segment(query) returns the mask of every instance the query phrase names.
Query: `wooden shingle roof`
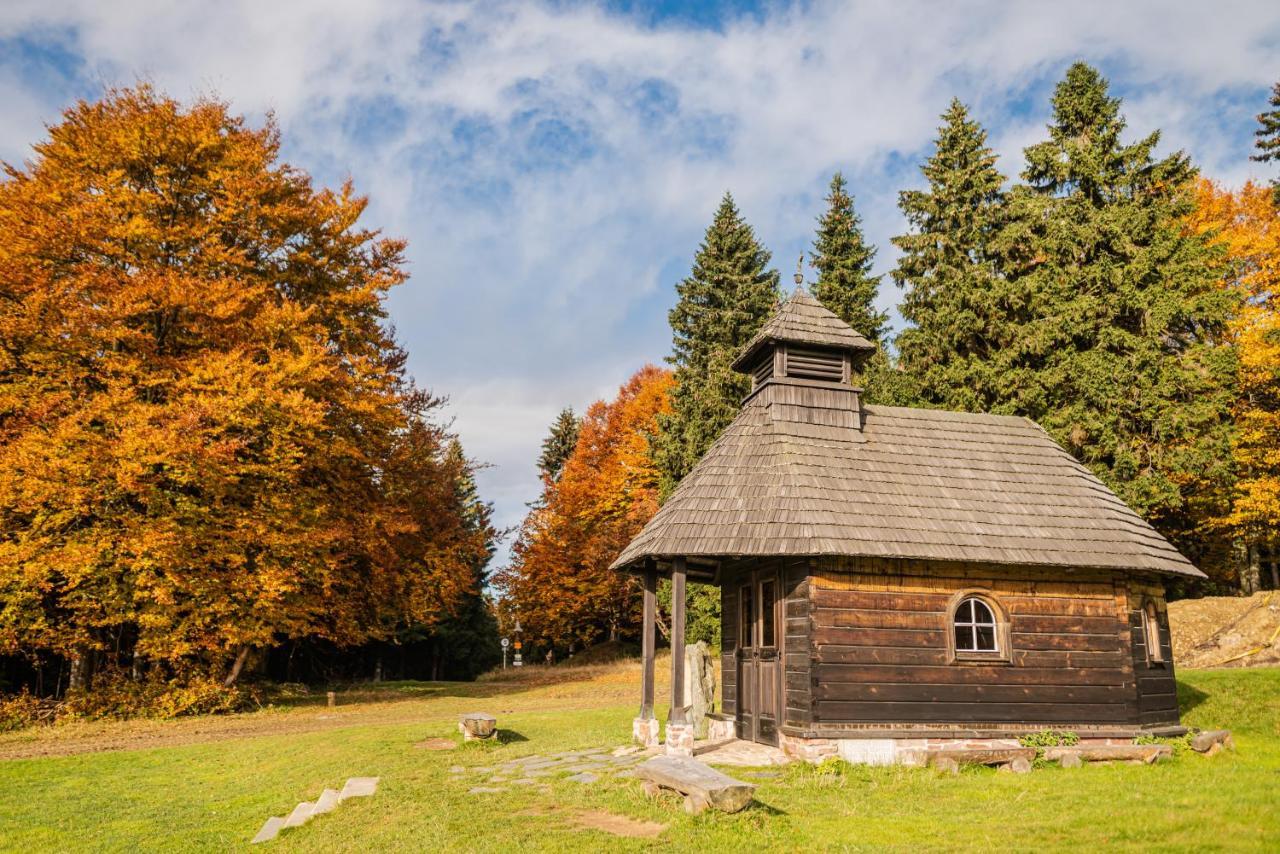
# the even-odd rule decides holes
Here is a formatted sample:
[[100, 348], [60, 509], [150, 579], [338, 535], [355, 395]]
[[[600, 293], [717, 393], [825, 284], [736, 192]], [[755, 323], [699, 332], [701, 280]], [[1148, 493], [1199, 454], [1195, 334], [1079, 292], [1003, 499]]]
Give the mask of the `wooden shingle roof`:
[[811, 555], [870, 556], [1025, 565], [1136, 570], [1202, 577], [1202, 573], [1034, 422], [1023, 418], [906, 408], [858, 405], [856, 389], [831, 384], [782, 379], [765, 382], [659, 511], [613, 564], [618, 569], [646, 558]]
[[798, 288], [742, 350], [734, 363], [735, 368], [742, 369], [764, 348], [772, 341], [823, 347], [849, 351], [874, 351], [875, 345], [853, 329], [805, 290]]

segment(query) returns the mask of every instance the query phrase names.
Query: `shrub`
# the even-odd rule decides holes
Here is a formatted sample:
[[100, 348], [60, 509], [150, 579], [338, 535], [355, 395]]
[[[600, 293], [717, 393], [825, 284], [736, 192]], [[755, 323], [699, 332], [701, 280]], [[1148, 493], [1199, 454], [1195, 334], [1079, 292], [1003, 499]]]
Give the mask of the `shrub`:
[[216, 678], [202, 674], [188, 673], [169, 680], [157, 671], [140, 680], [135, 680], [120, 672], [110, 671], [96, 675], [92, 691], [67, 697], [66, 715], [89, 718], [117, 718], [146, 717], [166, 719], [189, 715], [225, 713], [252, 709], [261, 706], [259, 692], [254, 686], [239, 686], [226, 687]]
[[1046, 729], [1035, 733], [1031, 733], [1020, 737], [1018, 742], [1024, 747], [1033, 747], [1037, 748], [1071, 746], [1078, 744], [1080, 739], [1076, 732], [1059, 730]]
[[7, 732], [22, 729], [38, 722], [43, 718], [46, 710], [44, 703], [24, 690], [21, 694], [6, 696], [0, 696], [0, 732]]

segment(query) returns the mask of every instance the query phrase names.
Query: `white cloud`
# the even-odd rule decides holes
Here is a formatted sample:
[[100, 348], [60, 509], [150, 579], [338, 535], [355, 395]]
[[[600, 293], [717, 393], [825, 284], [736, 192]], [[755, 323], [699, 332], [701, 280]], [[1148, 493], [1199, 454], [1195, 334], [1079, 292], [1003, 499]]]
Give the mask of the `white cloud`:
[[[1274, 3], [1115, 3], [814, 3], [729, 22], [721, 31], [647, 26], [585, 6], [502, 3], [331, 2], [114, 3], [11, 2], [0, 9], [0, 40], [58, 48], [79, 59], [76, 91], [62, 91], [39, 72], [47, 57], [10, 49], [0, 63], [6, 110], [0, 157], [18, 160], [68, 100], [100, 83], [128, 84], [141, 75], [180, 98], [214, 90], [251, 116], [274, 109], [283, 127], [287, 157], [328, 184], [350, 175], [373, 200], [368, 221], [410, 239], [412, 282], [392, 297], [393, 316], [421, 383], [449, 396], [469, 453], [496, 464], [482, 479], [505, 521], [515, 519], [537, 488], [532, 462], [545, 427], [560, 407], [608, 394], [645, 360], [660, 360], [669, 345], [662, 327], [674, 274], [687, 264], [722, 191], [731, 188], [785, 275], [807, 242], [831, 170], [844, 169], [886, 271], [895, 257], [887, 239], [902, 228], [895, 192], [918, 181], [914, 160], [926, 149], [948, 99], [958, 94], [988, 127], [1008, 175], [1020, 171], [1020, 148], [1041, 135], [1051, 83], [1077, 57], [1101, 63], [1123, 96], [1134, 135], [1163, 127], [1166, 149], [1186, 148], [1207, 171], [1235, 182], [1249, 174], [1247, 125], [1273, 75], [1280, 11]], [[899, 295], [887, 279], [880, 302], [890, 308]]]

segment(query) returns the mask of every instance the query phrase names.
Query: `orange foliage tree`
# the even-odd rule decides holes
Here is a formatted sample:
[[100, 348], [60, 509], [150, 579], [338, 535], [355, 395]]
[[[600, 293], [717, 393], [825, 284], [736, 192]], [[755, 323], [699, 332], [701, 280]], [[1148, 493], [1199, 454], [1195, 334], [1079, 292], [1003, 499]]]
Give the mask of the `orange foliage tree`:
[[513, 550], [513, 563], [495, 575], [495, 585], [503, 596], [505, 610], [519, 618], [526, 639], [562, 647], [618, 638], [623, 631], [636, 625], [638, 586], [630, 579], [609, 569], [610, 564], [658, 509], [658, 472], [650, 459], [649, 438], [656, 431], [657, 417], [670, 411], [671, 372], [647, 365], [622, 386], [613, 402], [596, 401], [586, 412], [575, 447], [556, 480], [546, 479], [543, 499], [527, 516]]
[[1193, 229], [1213, 234], [1212, 240], [1226, 251], [1230, 271], [1225, 285], [1238, 290], [1242, 303], [1230, 328], [1239, 363], [1239, 398], [1236, 406], [1233, 456], [1238, 474], [1226, 524], [1253, 545], [1275, 539], [1280, 528], [1280, 221], [1271, 188], [1248, 183], [1235, 193], [1204, 180], [1197, 187], [1197, 209], [1191, 221]]
[[144, 85], [70, 108], [23, 168], [6, 164], [0, 196], [0, 654], [59, 655], [72, 660], [72, 688], [84, 688], [93, 665], [129, 650], [143, 660], [230, 669], [233, 682], [250, 648], [305, 636], [347, 645], [388, 634], [397, 623], [434, 621], [472, 580], [484, 537], [438, 501], [451, 487], [444, 435], [430, 417], [438, 401], [413, 389], [403, 374], [404, 355], [384, 327], [383, 296], [403, 279], [402, 244], [356, 225], [367, 203], [350, 188], [314, 190], [307, 175], [278, 161], [279, 137], [273, 122], [255, 130], [214, 99], [184, 106]]

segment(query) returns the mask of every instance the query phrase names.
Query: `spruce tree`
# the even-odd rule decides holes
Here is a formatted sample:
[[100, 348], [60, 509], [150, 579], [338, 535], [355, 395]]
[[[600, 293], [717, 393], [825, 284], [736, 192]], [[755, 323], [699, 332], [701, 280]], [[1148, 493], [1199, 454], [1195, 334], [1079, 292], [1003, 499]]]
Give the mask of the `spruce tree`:
[[[1274, 85], [1269, 102], [1270, 109], [1261, 113], [1256, 117], [1260, 127], [1255, 130], [1255, 147], [1259, 153], [1251, 156], [1252, 160], [1259, 162], [1270, 162], [1280, 160], [1280, 81]], [[1277, 206], [1280, 206], [1280, 180], [1272, 180], [1273, 198]]]
[[1199, 495], [1214, 492], [1204, 486], [1228, 475], [1230, 407], [1233, 399], [1234, 356], [1221, 342], [1234, 299], [1219, 283], [1222, 273], [1218, 256], [1203, 239], [1185, 229], [1185, 218], [1192, 209], [1194, 168], [1181, 151], [1156, 160], [1157, 131], [1129, 145], [1120, 140], [1125, 127], [1119, 100], [1108, 95], [1108, 82], [1093, 68], [1077, 62], [1055, 90], [1049, 139], [1026, 149], [1025, 187], [1012, 200], [1018, 221], [1026, 227], [1031, 260], [1016, 278], [1029, 315], [1012, 342], [1000, 409], [1030, 416], [1105, 481], [1121, 498], [1173, 537], [1197, 524]]
[[678, 302], [668, 315], [674, 338], [673, 355], [667, 360], [675, 366], [676, 388], [672, 396], [672, 413], [659, 418], [660, 431], [654, 442], [654, 458], [661, 472], [660, 495], [664, 500], [736, 415], [750, 385], [749, 378], [733, 371], [730, 366], [739, 351], [778, 307], [778, 271], [767, 269], [771, 254], [759, 243], [751, 226], [744, 221], [729, 192], [725, 194], [695, 258], [691, 274], [677, 285]]
[[812, 293], [820, 302], [870, 341], [879, 344], [888, 314], [876, 310], [874, 303], [878, 290], [880, 277], [871, 275], [872, 262], [876, 254], [875, 247], [867, 244], [861, 230], [861, 221], [854, 209], [854, 200], [847, 190], [847, 183], [839, 171], [832, 178], [827, 198], [828, 209], [818, 220], [819, 227], [810, 261], [819, 274]]
[[[454, 499], [467, 529], [482, 534], [486, 547], [471, 564], [473, 587], [464, 594], [454, 613], [431, 628], [428, 635], [430, 655], [429, 670], [432, 679], [472, 679], [501, 661], [498, 625], [492, 605], [483, 592], [488, 579], [487, 565], [502, 534], [492, 526], [492, 505], [480, 498], [474, 475], [475, 465], [466, 457], [460, 442], [455, 438], [450, 441], [445, 454], [446, 465], [455, 472]], [[401, 641], [417, 639], [408, 633]]]
[[571, 408], [566, 407], [559, 414], [551, 426], [547, 437], [543, 440], [537, 464], [539, 472], [547, 483], [557, 481], [565, 462], [573, 451], [577, 443], [581, 422]]
[[947, 409], [974, 411], [991, 410], [1001, 399], [1000, 349], [1008, 344], [1008, 299], [999, 271], [998, 237], [1000, 233], [1003, 177], [996, 169], [996, 156], [986, 143], [986, 133], [959, 100], [953, 100], [942, 116], [934, 153], [921, 168], [929, 187], [900, 193], [899, 206], [911, 227], [910, 233], [892, 239], [903, 253], [891, 277], [905, 291], [900, 311], [911, 325], [897, 336], [899, 371], [914, 401]]

